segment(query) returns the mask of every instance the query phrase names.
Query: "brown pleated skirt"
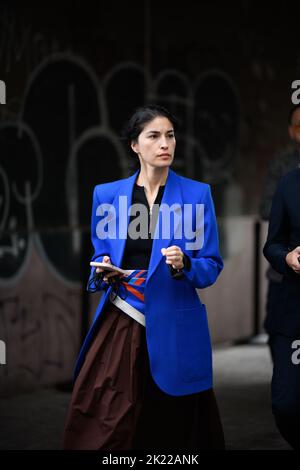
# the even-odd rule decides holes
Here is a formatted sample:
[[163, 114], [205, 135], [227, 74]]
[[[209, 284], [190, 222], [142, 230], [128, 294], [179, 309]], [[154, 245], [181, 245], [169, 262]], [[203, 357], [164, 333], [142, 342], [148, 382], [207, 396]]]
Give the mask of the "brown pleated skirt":
[[69, 408], [63, 438], [63, 449], [124, 450], [136, 449], [151, 450], [159, 449], [178, 450], [223, 450], [225, 446], [222, 426], [214, 393], [212, 389], [202, 392], [181, 396], [171, 396], [162, 391], [154, 382], [151, 375], [144, 327], [109, 302], [100, 316], [98, 328], [75, 383]]

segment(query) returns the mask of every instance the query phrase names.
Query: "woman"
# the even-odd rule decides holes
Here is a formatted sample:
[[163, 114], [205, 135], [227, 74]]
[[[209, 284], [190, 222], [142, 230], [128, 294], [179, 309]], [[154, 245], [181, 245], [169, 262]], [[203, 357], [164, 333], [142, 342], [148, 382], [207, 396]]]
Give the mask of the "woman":
[[100, 268], [92, 269], [89, 290], [105, 289], [96, 312], [93, 323], [82, 348], [75, 369], [76, 379], [64, 435], [64, 449], [182, 449], [224, 449], [224, 437], [212, 386], [212, 371], [211, 348], [205, 307], [200, 301], [195, 288], [204, 288], [214, 283], [223, 267], [218, 248], [218, 237], [213, 203], [208, 185], [177, 175], [170, 167], [174, 159], [176, 120], [167, 110], [159, 106], [146, 106], [136, 110], [130, 119], [125, 130], [126, 140], [139, 162], [139, 170], [128, 178], [97, 186], [94, 191], [92, 218], [92, 239], [95, 251], [92, 261], [104, 261], [129, 271], [124, 275], [115, 272], [103, 272]]

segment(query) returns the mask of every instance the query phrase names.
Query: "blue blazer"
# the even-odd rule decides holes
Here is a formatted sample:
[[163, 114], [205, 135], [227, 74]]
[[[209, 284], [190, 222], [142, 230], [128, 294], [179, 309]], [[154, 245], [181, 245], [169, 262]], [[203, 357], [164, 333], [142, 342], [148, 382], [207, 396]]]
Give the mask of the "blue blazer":
[[[215, 213], [209, 185], [178, 175], [173, 170], [169, 169], [161, 205], [165, 203], [170, 207], [174, 204], [181, 210], [184, 204], [192, 204], [193, 231], [196, 229], [195, 204], [204, 204], [204, 242], [201, 248], [193, 250], [187, 249], [186, 244], [191, 242], [191, 238], [174, 238], [179, 218], [174, 217], [171, 221], [170, 237], [166, 239], [162, 237], [154, 238], [144, 294], [145, 300], [146, 337], [152, 377], [160, 389], [168, 394], [176, 396], [194, 393], [212, 388], [212, 352], [205, 305], [199, 299], [196, 288], [206, 288], [214, 283], [224, 266], [219, 252], [217, 227]], [[119, 196], [128, 196], [128, 208], [131, 204], [133, 188], [140, 170], [128, 178], [96, 186], [94, 190], [91, 229], [95, 252], [92, 261], [102, 260], [104, 254], [109, 254], [113, 265], [121, 266], [126, 240], [125, 238], [109, 238], [102, 240], [97, 237], [96, 227], [102, 216], [96, 216], [96, 208], [103, 203], [113, 204], [115, 211], [110, 216], [115, 219], [117, 234], [119, 227]], [[173, 279], [160, 249], [173, 245], [179, 246], [191, 259], [190, 271], [184, 270], [184, 276], [180, 279]], [[93, 322], [82, 347], [75, 368], [75, 379], [83, 363], [86, 353], [97, 330], [97, 324], [112, 289], [103, 282], [101, 286], [105, 291], [101, 298], [95, 314]], [[162, 223], [160, 208], [156, 225]], [[127, 228], [129, 221], [129, 215], [127, 215]], [[96, 269], [92, 268], [91, 276]]]

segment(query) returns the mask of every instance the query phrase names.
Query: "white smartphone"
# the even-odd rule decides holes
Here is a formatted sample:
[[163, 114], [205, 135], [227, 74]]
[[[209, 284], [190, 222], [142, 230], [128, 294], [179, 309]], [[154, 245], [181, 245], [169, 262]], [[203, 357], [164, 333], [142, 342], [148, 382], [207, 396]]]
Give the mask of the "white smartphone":
[[109, 263], [101, 262], [90, 262], [91, 267], [92, 266], [101, 268], [105, 270], [106, 271], [116, 271], [122, 274], [128, 275], [128, 270], [125, 270], [113, 265]]

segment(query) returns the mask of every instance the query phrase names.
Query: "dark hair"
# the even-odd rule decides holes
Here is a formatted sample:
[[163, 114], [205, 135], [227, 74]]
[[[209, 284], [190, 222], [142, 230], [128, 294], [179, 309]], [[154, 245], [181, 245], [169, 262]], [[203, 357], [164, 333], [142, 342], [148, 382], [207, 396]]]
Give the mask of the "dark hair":
[[291, 126], [292, 123], [292, 120], [294, 112], [298, 109], [300, 109], [300, 102], [299, 104], [293, 105], [290, 110], [288, 116], [288, 122]]
[[158, 105], [147, 105], [140, 107], [136, 108], [131, 116], [123, 128], [121, 140], [122, 139], [129, 149], [132, 155], [136, 157], [136, 155], [131, 148], [131, 143], [137, 141], [138, 137], [143, 130], [146, 124], [147, 124], [157, 117], [166, 117], [172, 123], [175, 132], [178, 127], [178, 121], [176, 117], [163, 107]]

